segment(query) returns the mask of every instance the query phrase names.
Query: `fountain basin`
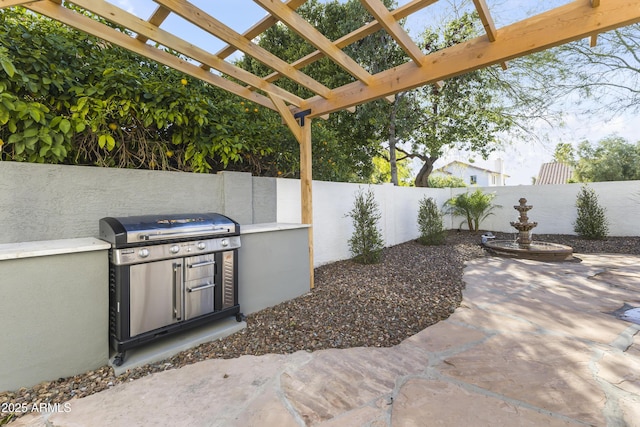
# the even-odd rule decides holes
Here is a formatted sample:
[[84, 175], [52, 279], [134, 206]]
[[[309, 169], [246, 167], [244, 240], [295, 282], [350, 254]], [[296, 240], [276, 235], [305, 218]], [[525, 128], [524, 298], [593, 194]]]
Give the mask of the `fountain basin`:
[[484, 245], [488, 250], [497, 255], [511, 257], [541, 261], [563, 261], [571, 259], [573, 252], [572, 247], [564, 245], [546, 242], [532, 241], [528, 248], [521, 248], [518, 243], [511, 240], [495, 240], [491, 241], [487, 241]]

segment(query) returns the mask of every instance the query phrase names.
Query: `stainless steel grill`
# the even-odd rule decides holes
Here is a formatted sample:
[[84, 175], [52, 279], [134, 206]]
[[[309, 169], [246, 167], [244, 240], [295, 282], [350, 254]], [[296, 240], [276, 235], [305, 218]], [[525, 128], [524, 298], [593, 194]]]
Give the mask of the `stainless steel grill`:
[[150, 215], [100, 219], [99, 223], [100, 237], [111, 243], [110, 258], [110, 341], [112, 347], [117, 353], [113, 361], [116, 366], [122, 364], [127, 350], [171, 334], [230, 316], [235, 316], [239, 322], [242, 318], [237, 298], [237, 253], [240, 246], [240, 225], [230, 218], [216, 213], [151, 216]]

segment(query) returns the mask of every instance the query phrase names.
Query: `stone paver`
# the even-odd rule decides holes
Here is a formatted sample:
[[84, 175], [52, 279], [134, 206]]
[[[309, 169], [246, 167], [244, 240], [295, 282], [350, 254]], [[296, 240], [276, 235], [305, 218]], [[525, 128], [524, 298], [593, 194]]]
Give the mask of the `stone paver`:
[[403, 427], [416, 426], [529, 426], [533, 427], [546, 426], [573, 426], [581, 424], [554, 416], [541, 413], [539, 411], [508, 402], [500, 398], [491, 397], [483, 393], [475, 393], [460, 385], [445, 381], [411, 378], [401, 389], [394, 404], [393, 415], [393, 425]]
[[640, 326], [620, 320], [610, 313], [625, 305], [640, 307], [640, 257], [619, 255], [578, 255], [584, 262], [557, 264], [498, 258], [482, 258], [469, 262], [463, 275], [467, 286], [462, 304], [449, 319], [424, 330], [392, 348], [358, 348], [296, 353], [289, 355], [244, 356], [238, 359], [205, 361], [176, 370], [163, 372], [72, 402], [69, 413], [30, 414], [12, 424], [18, 426], [298, 426], [472, 426], [640, 426]]

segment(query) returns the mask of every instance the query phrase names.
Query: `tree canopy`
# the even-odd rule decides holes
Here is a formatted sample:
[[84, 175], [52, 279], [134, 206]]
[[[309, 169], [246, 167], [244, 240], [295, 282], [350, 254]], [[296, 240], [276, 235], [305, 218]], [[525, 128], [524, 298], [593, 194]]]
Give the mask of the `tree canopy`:
[[[17, 7], [0, 9], [0, 158], [8, 160], [206, 172], [214, 172], [224, 169], [249, 171], [256, 175], [296, 177], [300, 171], [298, 144], [276, 113], [101, 40]], [[334, 112], [326, 120], [314, 119], [312, 127], [314, 179], [337, 181], [368, 182], [384, 179], [399, 183], [395, 149], [396, 145], [409, 157], [424, 161], [415, 185], [426, 186], [433, 164], [449, 146], [486, 156], [498, 147], [505, 135], [527, 128], [526, 120], [544, 118], [553, 97], [576, 89], [570, 85], [551, 84], [551, 79], [565, 78], [568, 63], [581, 73], [580, 58], [588, 54], [594, 66], [608, 67], [609, 73], [585, 74], [584, 93], [600, 93], [597, 88], [615, 88], [616, 75], [630, 76], [616, 93], [626, 93], [626, 108], [637, 108], [637, 25], [600, 35], [601, 44], [592, 53], [582, 51], [580, 43], [552, 52], [547, 51], [511, 62], [506, 73], [492, 67], [449, 79], [439, 88], [429, 86], [397, 94], [394, 99], [378, 100], [356, 107], [355, 112]], [[331, 40], [336, 40], [373, 19], [358, 0], [344, 2], [308, 0], [297, 11]], [[348, 54], [371, 73], [390, 69], [408, 58], [386, 32], [379, 31], [345, 48]], [[425, 53], [434, 52], [483, 33], [477, 14], [465, 14], [437, 29], [426, 29], [419, 43]], [[316, 49], [282, 24], [272, 26], [257, 42], [290, 63]], [[330, 89], [355, 80], [352, 76], [327, 59], [308, 65], [303, 71]], [[273, 71], [246, 55], [239, 64], [262, 77]], [[274, 83], [305, 97], [309, 90], [283, 77]], [[583, 155], [594, 163], [598, 153], [583, 149]], [[373, 160], [385, 158], [391, 163], [388, 171]], [[388, 9], [397, 6], [394, 0], [383, 0]], [[592, 179], [585, 166], [584, 179]]]
[[[322, 179], [359, 182], [371, 182], [372, 175], [380, 176], [373, 161], [381, 152], [381, 144], [388, 140], [393, 125], [393, 134], [406, 138], [410, 129], [412, 109], [407, 107], [406, 98], [400, 95], [391, 103], [385, 100], [376, 100], [357, 107], [354, 112], [342, 111], [331, 114], [326, 121], [315, 120], [312, 134], [314, 158], [313, 172], [315, 179]], [[335, 1], [322, 3], [317, 0], [309, 0], [296, 11], [330, 40], [335, 40], [357, 29], [373, 19], [358, 0], [350, 0], [343, 3]], [[404, 53], [385, 31], [379, 31], [345, 48], [345, 52], [371, 73], [376, 73], [400, 64], [406, 59]], [[258, 44], [288, 62], [292, 62], [316, 50], [288, 27], [276, 25], [267, 30], [259, 39]], [[304, 72], [327, 87], [334, 88], [353, 81], [353, 77], [329, 59], [325, 58], [305, 67]], [[260, 76], [268, 76], [272, 70], [250, 56], [244, 56], [238, 65]], [[307, 90], [291, 80], [280, 78], [276, 84], [302, 97], [310, 95]], [[291, 136], [284, 143], [288, 149], [293, 149], [296, 144]], [[384, 0], [386, 7], [396, 6], [396, 1]], [[393, 121], [389, 119], [395, 111], [396, 117]], [[290, 167], [294, 168], [298, 166], [292, 163]]]
[[269, 134], [274, 139], [282, 132], [280, 124], [260, 110], [225, 92], [120, 48], [19, 8], [0, 9], [0, 133], [1, 157], [8, 160], [207, 172], [221, 169], [231, 165], [250, 170], [256, 166], [256, 158], [275, 154], [274, 148], [263, 135]]
[[615, 136], [610, 136], [593, 144], [588, 141], [581, 141], [575, 150], [571, 144], [561, 143], [557, 145], [554, 157], [556, 161], [570, 165], [574, 168], [574, 179], [579, 182], [623, 181], [630, 180], [640, 180], [640, 140], [634, 144], [621, 137]]
[[[479, 153], [485, 158], [499, 145], [499, 134], [507, 130], [513, 125], [513, 121], [505, 114], [505, 109], [501, 103], [495, 74], [486, 69], [472, 72], [446, 80], [441, 88], [432, 86], [418, 89], [418, 94], [420, 109], [420, 118], [411, 136], [410, 149], [403, 149], [406, 156], [419, 159], [424, 163], [416, 178], [416, 186], [425, 187], [429, 185], [428, 179], [434, 164], [443, 154], [446, 146]], [[422, 36], [425, 52], [434, 52], [456, 44], [478, 34], [477, 25], [479, 20], [476, 14], [465, 14], [459, 18], [447, 23], [443, 32], [432, 29], [426, 29]]]
[[569, 90], [574, 91], [583, 99], [596, 99], [599, 103], [583, 105], [588, 113], [604, 114], [609, 116], [624, 112], [636, 113], [640, 112], [640, 46], [640, 24], [634, 24], [598, 35], [597, 44], [593, 46], [586, 40], [581, 40], [557, 47], [551, 52], [557, 56], [557, 61], [551, 62], [545, 71], [550, 72], [549, 68], [555, 68], [556, 73], [561, 76], [560, 85], [554, 86], [561, 89], [565, 92]]

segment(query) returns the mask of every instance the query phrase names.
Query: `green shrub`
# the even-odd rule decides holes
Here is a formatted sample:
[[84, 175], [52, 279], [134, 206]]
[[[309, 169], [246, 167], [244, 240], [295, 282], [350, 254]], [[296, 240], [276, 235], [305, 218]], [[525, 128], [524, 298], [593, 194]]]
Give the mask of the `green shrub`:
[[354, 261], [364, 264], [370, 264], [379, 262], [381, 257], [381, 253], [384, 246], [382, 235], [377, 226], [378, 222], [381, 217], [377, 203], [374, 197], [373, 191], [370, 189], [365, 193], [361, 188], [356, 194], [353, 208], [346, 216], [351, 217], [353, 222], [354, 230], [352, 237], [348, 242]]
[[[493, 205], [492, 201], [495, 197], [495, 194], [483, 193], [479, 188], [472, 193], [462, 193], [446, 201], [444, 205], [447, 213], [457, 216], [461, 216], [465, 218], [470, 231], [478, 231], [480, 223], [489, 216], [493, 214], [493, 209], [501, 207], [498, 205]], [[462, 225], [465, 221], [461, 221], [460, 228]]]
[[458, 188], [467, 186], [464, 180], [461, 178], [453, 176], [429, 176], [428, 183], [430, 188]]
[[419, 242], [425, 245], [438, 245], [444, 243], [446, 235], [443, 223], [443, 215], [436, 204], [435, 199], [426, 197], [419, 201], [418, 221], [418, 225], [420, 233]]
[[581, 189], [577, 197], [576, 206], [578, 211], [578, 215], [574, 225], [574, 231], [580, 236], [587, 239], [596, 240], [606, 239], [609, 229], [608, 221], [606, 217], [606, 209], [599, 205], [597, 195], [593, 189], [585, 185]]

